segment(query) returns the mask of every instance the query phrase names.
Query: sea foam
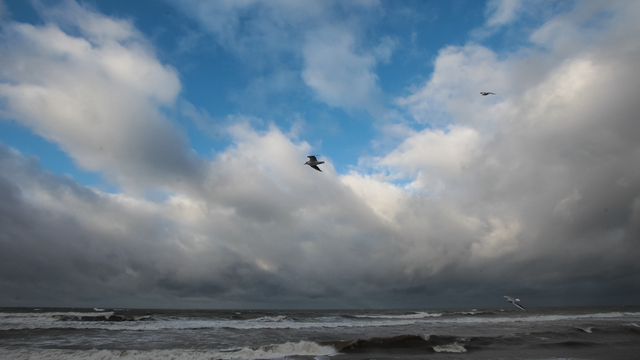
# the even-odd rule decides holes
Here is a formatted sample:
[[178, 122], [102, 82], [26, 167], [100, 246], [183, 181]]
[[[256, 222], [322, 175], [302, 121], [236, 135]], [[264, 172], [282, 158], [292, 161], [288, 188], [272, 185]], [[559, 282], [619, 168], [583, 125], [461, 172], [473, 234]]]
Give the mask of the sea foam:
[[367, 315], [354, 315], [354, 317], [361, 318], [386, 319], [420, 319], [434, 317], [439, 317], [443, 315], [442, 313], [415, 312], [417, 313], [398, 315], [375, 314]]
[[0, 359], [31, 360], [55, 360], [59, 359], [80, 360], [125, 360], [129, 359], [142, 360], [182, 359], [189, 360], [214, 359], [230, 360], [237, 359], [273, 359], [291, 356], [322, 356], [333, 355], [337, 352], [333, 347], [320, 345], [314, 342], [303, 341], [296, 343], [286, 343], [262, 346], [254, 349], [246, 348], [219, 351], [213, 350], [204, 351], [177, 349], [165, 350], [74, 350], [48, 349], [24, 349], [14, 350], [0, 349]]
[[435, 346], [433, 348], [434, 351], [440, 353], [440, 352], [457, 353], [463, 353], [467, 351], [465, 347], [464, 346], [457, 343], [452, 343], [454, 344], [451, 344]]

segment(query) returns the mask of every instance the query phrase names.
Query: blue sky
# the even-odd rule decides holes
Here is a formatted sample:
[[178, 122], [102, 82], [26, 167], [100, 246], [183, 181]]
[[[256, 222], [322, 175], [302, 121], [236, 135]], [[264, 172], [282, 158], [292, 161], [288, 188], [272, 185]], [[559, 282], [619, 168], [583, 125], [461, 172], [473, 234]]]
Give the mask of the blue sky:
[[[531, 305], [632, 303], [640, 298], [637, 263], [630, 254], [637, 253], [640, 221], [640, 127], [636, 119], [640, 45], [636, 19], [640, 9], [636, 2], [513, 0], [467, 1], [207, 1], [203, 0], [129, 1], [24, 1], [0, 0], [0, 183], [3, 260], [0, 270], [0, 305], [16, 306], [351, 307], [493, 306], [506, 293], [531, 299]], [[323, 173], [303, 165], [308, 154], [321, 155]], [[583, 294], [579, 301], [568, 294]]]

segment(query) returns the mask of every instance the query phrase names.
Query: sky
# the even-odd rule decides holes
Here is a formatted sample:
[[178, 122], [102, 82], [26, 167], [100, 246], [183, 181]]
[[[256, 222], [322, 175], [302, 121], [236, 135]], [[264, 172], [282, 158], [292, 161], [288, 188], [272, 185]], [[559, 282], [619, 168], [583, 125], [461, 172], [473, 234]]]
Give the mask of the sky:
[[[504, 294], [520, 298], [524, 306], [629, 305], [640, 304], [640, 51], [640, 1], [453, 0], [449, 1], [219, 0], [0, 0], [0, 306], [66, 306], [170, 308], [377, 308], [504, 307]], [[303, 165], [309, 155], [320, 155], [322, 173]]]

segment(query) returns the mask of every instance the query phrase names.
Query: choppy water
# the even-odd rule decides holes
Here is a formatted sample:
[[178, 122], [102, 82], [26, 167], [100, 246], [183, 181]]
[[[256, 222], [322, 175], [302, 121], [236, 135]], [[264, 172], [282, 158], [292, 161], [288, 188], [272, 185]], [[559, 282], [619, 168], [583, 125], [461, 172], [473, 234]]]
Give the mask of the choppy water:
[[531, 308], [526, 313], [512, 306], [501, 309], [415, 310], [281, 310], [277, 311], [95, 309], [30, 309], [8, 308], [0, 309], [0, 359], [282, 359], [310, 359], [327, 357], [347, 360], [358, 359], [640, 359], [640, 307], [597, 307]]

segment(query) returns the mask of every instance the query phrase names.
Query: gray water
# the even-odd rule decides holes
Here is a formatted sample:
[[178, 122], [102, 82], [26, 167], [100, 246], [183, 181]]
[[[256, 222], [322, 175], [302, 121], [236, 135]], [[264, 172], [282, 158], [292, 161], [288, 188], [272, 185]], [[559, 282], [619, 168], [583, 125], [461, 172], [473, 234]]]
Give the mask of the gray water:
[[0, 359], [303, 359], [326, 356], [347, 360], [355, 359], [640, 359], [640, 307], [588, 307], [530, 308], [526, 313], [510, 305], [494, 309], [347, 310], [195, 310], [121, 309], [60, 309], [0, 308]]

